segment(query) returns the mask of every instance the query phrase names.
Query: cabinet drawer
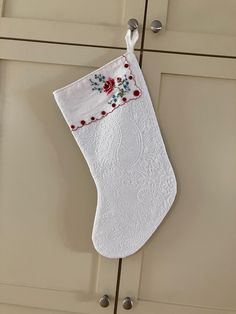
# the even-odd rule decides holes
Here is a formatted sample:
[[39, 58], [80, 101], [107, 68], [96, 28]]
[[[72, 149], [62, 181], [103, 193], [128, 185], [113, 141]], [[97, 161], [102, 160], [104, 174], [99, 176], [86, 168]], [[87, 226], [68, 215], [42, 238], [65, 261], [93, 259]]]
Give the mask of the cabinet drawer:
[[[145, 45], [145, 49], [150, 49], [168, 51], [173, 51], [204, 54], [236, 56], [236, 4], [234, 0], [149, 0], [148, 5], [147, 24]], [[150, 28], [151, 22], [156, 19], [161, 21], [163, 28], [159, 33], [153, 33]]]
[[[124, 37], [127, 27], [127, 21], [131, 18], [136, 18], [139, 22], [141, 27], [143, 16], [145, 0], [135, 0], [123, 1], [115, 0], [111, 1], [101, 0], [99, 1], [85, 0], [0, 0], [0, 37], [36, 40], [93, 45], [98, 45], [116, 47], [125, 47], [125, 42]], [[139, 44], [135, 47], [138, 48]]]

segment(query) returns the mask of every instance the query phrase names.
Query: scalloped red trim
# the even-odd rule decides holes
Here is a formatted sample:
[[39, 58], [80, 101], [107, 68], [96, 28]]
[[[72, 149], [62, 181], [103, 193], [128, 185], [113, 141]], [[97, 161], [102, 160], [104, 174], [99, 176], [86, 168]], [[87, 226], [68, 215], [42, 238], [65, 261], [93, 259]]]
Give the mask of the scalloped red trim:
[[[121, 55], [123, 56], [125, 60], [124, 65], [125, 68], [129, 68], [129, 71], [130, 73], [128, 77], [129, 77], [129, 79], [134, 81], [134, 85], [137, 89], [136, 88], [133, 92], [133, 96], [134, 94], [135, 98], [131, 98], [127, 100], [127, 98], [126, 97], [122, 97], [122, 99], [123, 103], [118, 104], [112, 103], [114, 104], [111, 104], [112, 111], [111, 109], [109, 112], [102, 110], [99, 117], [91, 116], [91, 120], [87, 122], [88, 121], [82, 120], [80, 121], [80, 125], [76, 126], [72, 124], [70, 127], [71, 131], [75, 131], [85, 126], [90, 125], [90, 124], [98, 121], [104, 118], [115, 110], [124, 105], [125, 105], [132, 100], [138, 99], [142, 94], [141, 89], [137, 86], [135, 78], [130, 67], [130, 64], [127, 59], [125, 55]], [[107, 92], [106, 88], [103, 92]]]

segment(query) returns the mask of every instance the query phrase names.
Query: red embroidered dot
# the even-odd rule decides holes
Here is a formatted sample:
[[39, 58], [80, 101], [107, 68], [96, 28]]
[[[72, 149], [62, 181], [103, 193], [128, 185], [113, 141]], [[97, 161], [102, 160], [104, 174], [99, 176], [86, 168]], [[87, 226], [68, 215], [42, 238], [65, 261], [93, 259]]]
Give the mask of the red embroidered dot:
[[125, 102], [127, 100], [126, 97], [124, 97], [121, 99]]
[[121, 78], [119, 76], [117, 79], [118, 82], [121, 82]]
[[95, 119], [95, 117], [91, 117], [91, 120], [94, 121]]
[[71, 129], [74, 129], [75, 127], [75, 125], [71, 125]]
[[124, 63], [124, 67], [127, 68], [130, 66], [126, 63], [125, 65]]
[[133, 79], [133, 76], [130, 75], [129, 78], [130, 80]]
[[81, 120], [81, 124], [84, 125], [86, 123], [85, 120]]
[[140, 93], [139, 90], [135, 90], [133, 93], [134, 96], [139, 96]]
[[115, 108], [116, 106], [115, 102], [114, 104], [113, 102], [112, 107]]
[[104, 111], [102, 111], [101, 114], [104, 115], [107, 113]]

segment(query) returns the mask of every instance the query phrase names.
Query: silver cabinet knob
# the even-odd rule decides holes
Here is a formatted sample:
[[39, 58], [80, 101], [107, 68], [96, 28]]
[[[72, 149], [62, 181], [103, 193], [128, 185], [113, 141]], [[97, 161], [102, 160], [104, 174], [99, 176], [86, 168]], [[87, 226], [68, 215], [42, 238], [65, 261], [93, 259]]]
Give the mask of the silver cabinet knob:
[[159, 32], [162, 28], [162, 23], [158, 20], [153, 20], [151, 23], [151, 30], [155, 33]]
[[127, 297], [123, 300], [122, 305], [125, 310], [129, 310], [132, 309], [133, 305], [133, 302], [130, 297]]
[[138, 28], [138, 21], [136, 19], [132, 18], [133, 19], [129, 19], [128, 22], [128, 28], [132, 31], [133, 31]]
[[104, 295], [100, 298], [99, 302], [100, 306], [105, 308], [109, 306], [110, 302], [109, 297], [108, 295]]

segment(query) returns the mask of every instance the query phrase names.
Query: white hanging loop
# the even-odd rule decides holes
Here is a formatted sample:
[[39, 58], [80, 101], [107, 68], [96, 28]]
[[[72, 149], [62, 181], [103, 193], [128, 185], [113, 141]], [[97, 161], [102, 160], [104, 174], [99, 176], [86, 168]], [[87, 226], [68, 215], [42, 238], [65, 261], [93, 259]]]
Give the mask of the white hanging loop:
[[139, 37], [138, 29], [136, 29], [132, 31], [129, 28], [126, 34], [125, 39], [128, 53], [129, 52], [134, 52], [134, 47]]

